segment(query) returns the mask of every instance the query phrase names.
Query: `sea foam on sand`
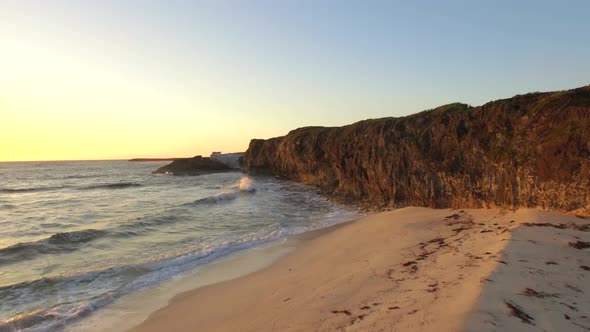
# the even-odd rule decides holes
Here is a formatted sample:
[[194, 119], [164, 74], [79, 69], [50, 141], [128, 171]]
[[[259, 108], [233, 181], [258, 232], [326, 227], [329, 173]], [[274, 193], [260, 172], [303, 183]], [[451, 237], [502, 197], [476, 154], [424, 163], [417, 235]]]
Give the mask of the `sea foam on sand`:
[[590, 259], [583, 243], [590, 241], [590, 234], [584, 226], [589, 221], [573, 216], [530, 209], [511, 211], [493, 209], [479, 210], [438, 210], [423, 208], [405, 208], [371, 215], [333, 229], [304, 243], [291, 253], [257, 272], [232, 280], [195, 289], [177, 296], [168, 306], [154, 313], [132, 331], [191, 331], [197, 328], [203, 331], [400, 331], [517, 331], [543, 329], [547, 331], [581, 331], [588, 328], [590, 313], [588, 271]]

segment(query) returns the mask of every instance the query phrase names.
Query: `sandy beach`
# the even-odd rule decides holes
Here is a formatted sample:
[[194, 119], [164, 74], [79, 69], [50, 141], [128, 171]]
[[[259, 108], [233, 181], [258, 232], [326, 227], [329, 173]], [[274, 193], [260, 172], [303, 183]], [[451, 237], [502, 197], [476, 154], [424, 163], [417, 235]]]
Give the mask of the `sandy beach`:
[[586, 295], [590, 290], [588, 279], [590, 260], [584, 247], [590, 236], [587, 220], [575, 216], [530, 209], [511, 211], [495, 209], [461, 210], [417, 208], [406, 208], [387, 212], [377, 213], [333, 229], [304, 243], [293, 252], [261, 270], [239, 278], [195, 289], [177, 296], [165, 307], [154, 313], [144, 322], [131, 330], [140, 332], [170, 330], [179, 331], [486, 331], [503, 330], [585, 331], [590, 327], [590, 300]]

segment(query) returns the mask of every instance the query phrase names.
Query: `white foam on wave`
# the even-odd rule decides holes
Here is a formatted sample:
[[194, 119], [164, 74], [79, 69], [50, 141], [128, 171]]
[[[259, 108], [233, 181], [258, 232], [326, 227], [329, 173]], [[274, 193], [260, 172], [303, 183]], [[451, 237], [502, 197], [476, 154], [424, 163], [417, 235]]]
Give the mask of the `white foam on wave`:
[[240, 179], [238, 186], [240, 190], [249, 192], [253, 192], [256, 190], [255, 185], [255, 181], [249, 177], [247, 176], [245, 176]]

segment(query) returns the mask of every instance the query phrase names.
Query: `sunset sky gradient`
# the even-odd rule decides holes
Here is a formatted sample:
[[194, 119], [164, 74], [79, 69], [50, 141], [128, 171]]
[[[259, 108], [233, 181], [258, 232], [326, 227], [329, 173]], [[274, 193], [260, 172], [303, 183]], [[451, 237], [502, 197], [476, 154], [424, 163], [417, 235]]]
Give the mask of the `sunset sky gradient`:
[[212, 151], [236, 152], [245, 150], [251, 138], [266, 138], [286, 134], [289, 130], [305, 125], [341, 125], [368, 118], [405, 115], [458, 100], [475, 105], [521, 93], [571, 88], [590, 84], [590, 2], [584, 1], [264, 1], [53, 1], [0, 0], [0, 161], [28, 160], [103, 159], [207, 155]]

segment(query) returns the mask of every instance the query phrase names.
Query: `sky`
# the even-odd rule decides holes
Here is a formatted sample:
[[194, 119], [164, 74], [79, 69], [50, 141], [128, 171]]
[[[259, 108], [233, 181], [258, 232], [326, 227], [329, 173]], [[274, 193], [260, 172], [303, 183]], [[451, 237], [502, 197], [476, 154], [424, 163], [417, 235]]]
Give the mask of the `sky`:
[[474, 106], [522, 93], [568, 89], [590, 84], [590, 1], [288, 1], [228, 1], [132, 0], [60, 1], [0, 0], [0, 161], [118, 159], [137, 157], [185, 157], [217, 151], [232, 152], [245, 151], [251, 138], [268, 138], [283, 135], [294, 128], [311, 125], [338, 126], [369, 118], [407, 115], [452, 102], [464, 102]]

